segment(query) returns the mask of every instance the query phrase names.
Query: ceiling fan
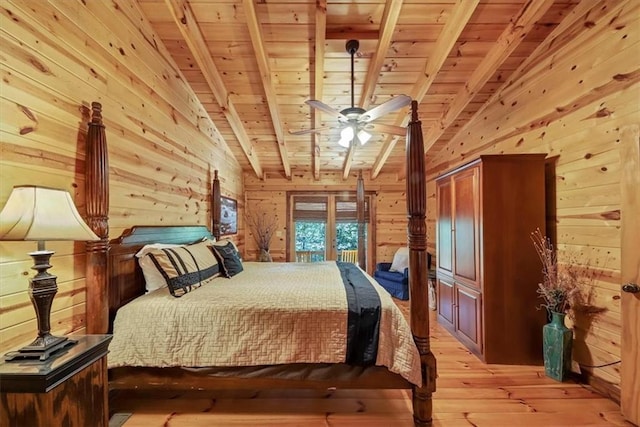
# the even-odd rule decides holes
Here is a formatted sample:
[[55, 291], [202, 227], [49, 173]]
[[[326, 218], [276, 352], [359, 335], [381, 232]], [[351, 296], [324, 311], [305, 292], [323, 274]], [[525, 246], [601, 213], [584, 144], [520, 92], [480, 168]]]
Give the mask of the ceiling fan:
[[375, 120], [386, 114], [403, 108], [411, 103], [411, 98], [406, 95], [398, 95], [374, 108], [368, 111], [362, 108], [354, 106], [354, 57], [359, 47], [359, 40], [348, 40], [346, 44], [346, 51], [351, 55], [351, 107], [339, 111], [318, 100], [309, 100], [305, 102], [310, 106], [338, 118], [338, 126], [333, 126], [295, 131], [290, 131], [290, 134], [299, 135], [321, 132], [330, 129], [341, 129], [341, 137], [338, 144], [347, 148], [353, 143], [360, 142], [363, 146], [373, 136], [368, 131], [375, 130], [401, 136], [406, 135], [406, 129], [398, 126], [371, 123]]

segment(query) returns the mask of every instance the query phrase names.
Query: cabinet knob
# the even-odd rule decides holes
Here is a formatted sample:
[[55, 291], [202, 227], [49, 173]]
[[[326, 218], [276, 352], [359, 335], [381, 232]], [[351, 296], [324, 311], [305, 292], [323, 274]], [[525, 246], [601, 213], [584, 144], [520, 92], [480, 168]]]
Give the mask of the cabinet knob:
[[625, 292], [630, 293], [639, 293], [640, 291], [640, 287], [638, 284], [632, 283], [627, 283], [622, 286], [622, 290]]

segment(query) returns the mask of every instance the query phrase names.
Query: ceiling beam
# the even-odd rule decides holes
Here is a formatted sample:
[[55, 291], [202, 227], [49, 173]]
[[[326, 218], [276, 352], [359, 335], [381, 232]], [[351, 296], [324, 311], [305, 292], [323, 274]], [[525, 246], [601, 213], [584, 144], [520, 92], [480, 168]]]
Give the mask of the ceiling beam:
[[[450, 16], [436, 41], [434, 49], [426, 63], [424, 71], [416, 82], [410, 95], [415, 100], [421, 103], [436, 77], [438, 73], [468, 22], [480, 0], [458, 0], [452, 9]], [[376, 178], [390, 155], [399, 138], [396, 136], [389, 135], [385, 140], [382, 148], [374, 163], [372, 170], [372, 178]], [[404, 112], [399, 114], [394, 125], [402, 127], [406, 127], [410, 117]]]
[[510, 22], [491, 49], [474, 71], [463, 88], [458, 92], [453, 100], [443, 112], [437, 122], [426, 131], [424, 136], [425, 152], [429, 150], [455, 120], [484, 85], [514, 51], [534, 25], [546, 12], [553, 4], [555, 0], [541, 0], [539, 1], [528, 1], [516, 15], [515, 20]]
[[[313, 99], [322, 100], [324, 84], [324, 62], [326, 34], [326, 12], [327, 5], [326, 0], [316, 0], [315, 27], [315, 46], [314, 69], [314, 94]], [[312, 161], [313, 175], [315, 180], [320, 180], [320, 158], [321, 150], [319, 142], [321, 136], [317, 133], [311, 134], [312, 142]], [[321, 127], [320, 112], [315, 109], [312, 109], [314, 128], [317, 129]]]
[[371, 103], [379, 78], [382, 67], [384, 63], [391, 44], [393, 35], [395, 30], [403, 3], [403, 0], [387, 0], [381, 24], [380, 38], [377, 45], [376, 50], [370, 61], [360, 99], [359, 106], [367, 110]]
[[[374, 179], [378, 176], [382, 168], [386, 162], [391, 152], [400, 138], [399, 136], [388, 135], [385, 139], [381, 150], [378, 156], [374, 162], [371, 173], [371, 178]], [[398, 123], [402, 126], [406, 127], [407, 123], [403, 120]]]
[[[360, 29], [356, 30], [347, 26], [342, 27], [332, 27], [331, 29], [327, 29], [326, 34], [326, 40], [348, 40], [352, 39], [361, 40], [376, 40], [380, 38], [379, 31], [377, 30]], [[324, 1], [325, 7], [326, 5], [326, 1]]]
[[[392, 40], [393, 36], [404, 0], [387, 0], [385, 6], [381, 23], [380, 37], [375, 52], [370, 60], [359, 104], [361, 108], [367, 109], [371, 103], [372, 97], [378, 82], [379, 76]], [[346, 180], [349, 175], [356, 144], [353, 141], [350, 145], [343, 169], [343, 179]]]
[[272, 121], [272, 125], [276, 135], [277, 143], [286, 178], [291, 179], [291, 170], [288, 152], [279, 112], [276, 96], [276, 92], [271, 77], [271, 72], [259, 22], [257, 16], [254, 5], [253, 0], [243, 0], [243, 4], [248, 27], [260, 74], [262, 84]]
[[188, 46], [217, 102], [221, 108], [253, 170], [258, 178], [263, 179], [264, 174], [259, 160], [251, 142], [243, 126], [239, 115], [230, 99], [220, 74], [212, 59], [205, 41], [187, 0], [164, 0], [175, 22]]

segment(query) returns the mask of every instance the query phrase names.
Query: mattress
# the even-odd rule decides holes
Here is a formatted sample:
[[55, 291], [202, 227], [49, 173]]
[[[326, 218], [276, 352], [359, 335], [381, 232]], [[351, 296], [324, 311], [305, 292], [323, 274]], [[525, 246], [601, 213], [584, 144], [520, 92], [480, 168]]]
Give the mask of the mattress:
[[[205, 367], [244, 367], [295, 364], [340, 364], [345, 362], [347, 354], [349, 304], [341, 273], [336, 262], [304, 263], [268, 263], [244, 262], [244, 271], [231, 278], [216, 278], [179, 298], [173, 297], [165, 287], [138, 298], [119, 309], [116, 316], [108, 363], [110, 368], [127, 366], [200, 368]], [[384, 367], [416, 385], [421, 385], [419, 355], [408, 324], [388, 293], [368, 275], [362, 271], [380, 299], [380, 308], [375, 365]]]

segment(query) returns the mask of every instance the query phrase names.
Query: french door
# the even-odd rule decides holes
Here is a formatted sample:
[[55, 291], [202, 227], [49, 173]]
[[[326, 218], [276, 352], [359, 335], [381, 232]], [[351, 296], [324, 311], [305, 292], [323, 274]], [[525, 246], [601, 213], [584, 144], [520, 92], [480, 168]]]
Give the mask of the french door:
[[[329, 260], [341, 260], [346, 257], [347, 251], [358, 251], [358, 231], [356, 195], [342, 193], [291, 193], [288, 198], [289, 214], [288, 228], [289, 232], [288, 251], [290, 261], [307, 262], [315, 262]], [[372, 242], [370, 236], [374, 235], [371, 224], [371, 195], [365, 195], [365, 249], [368, 259], [371, 252]]]

